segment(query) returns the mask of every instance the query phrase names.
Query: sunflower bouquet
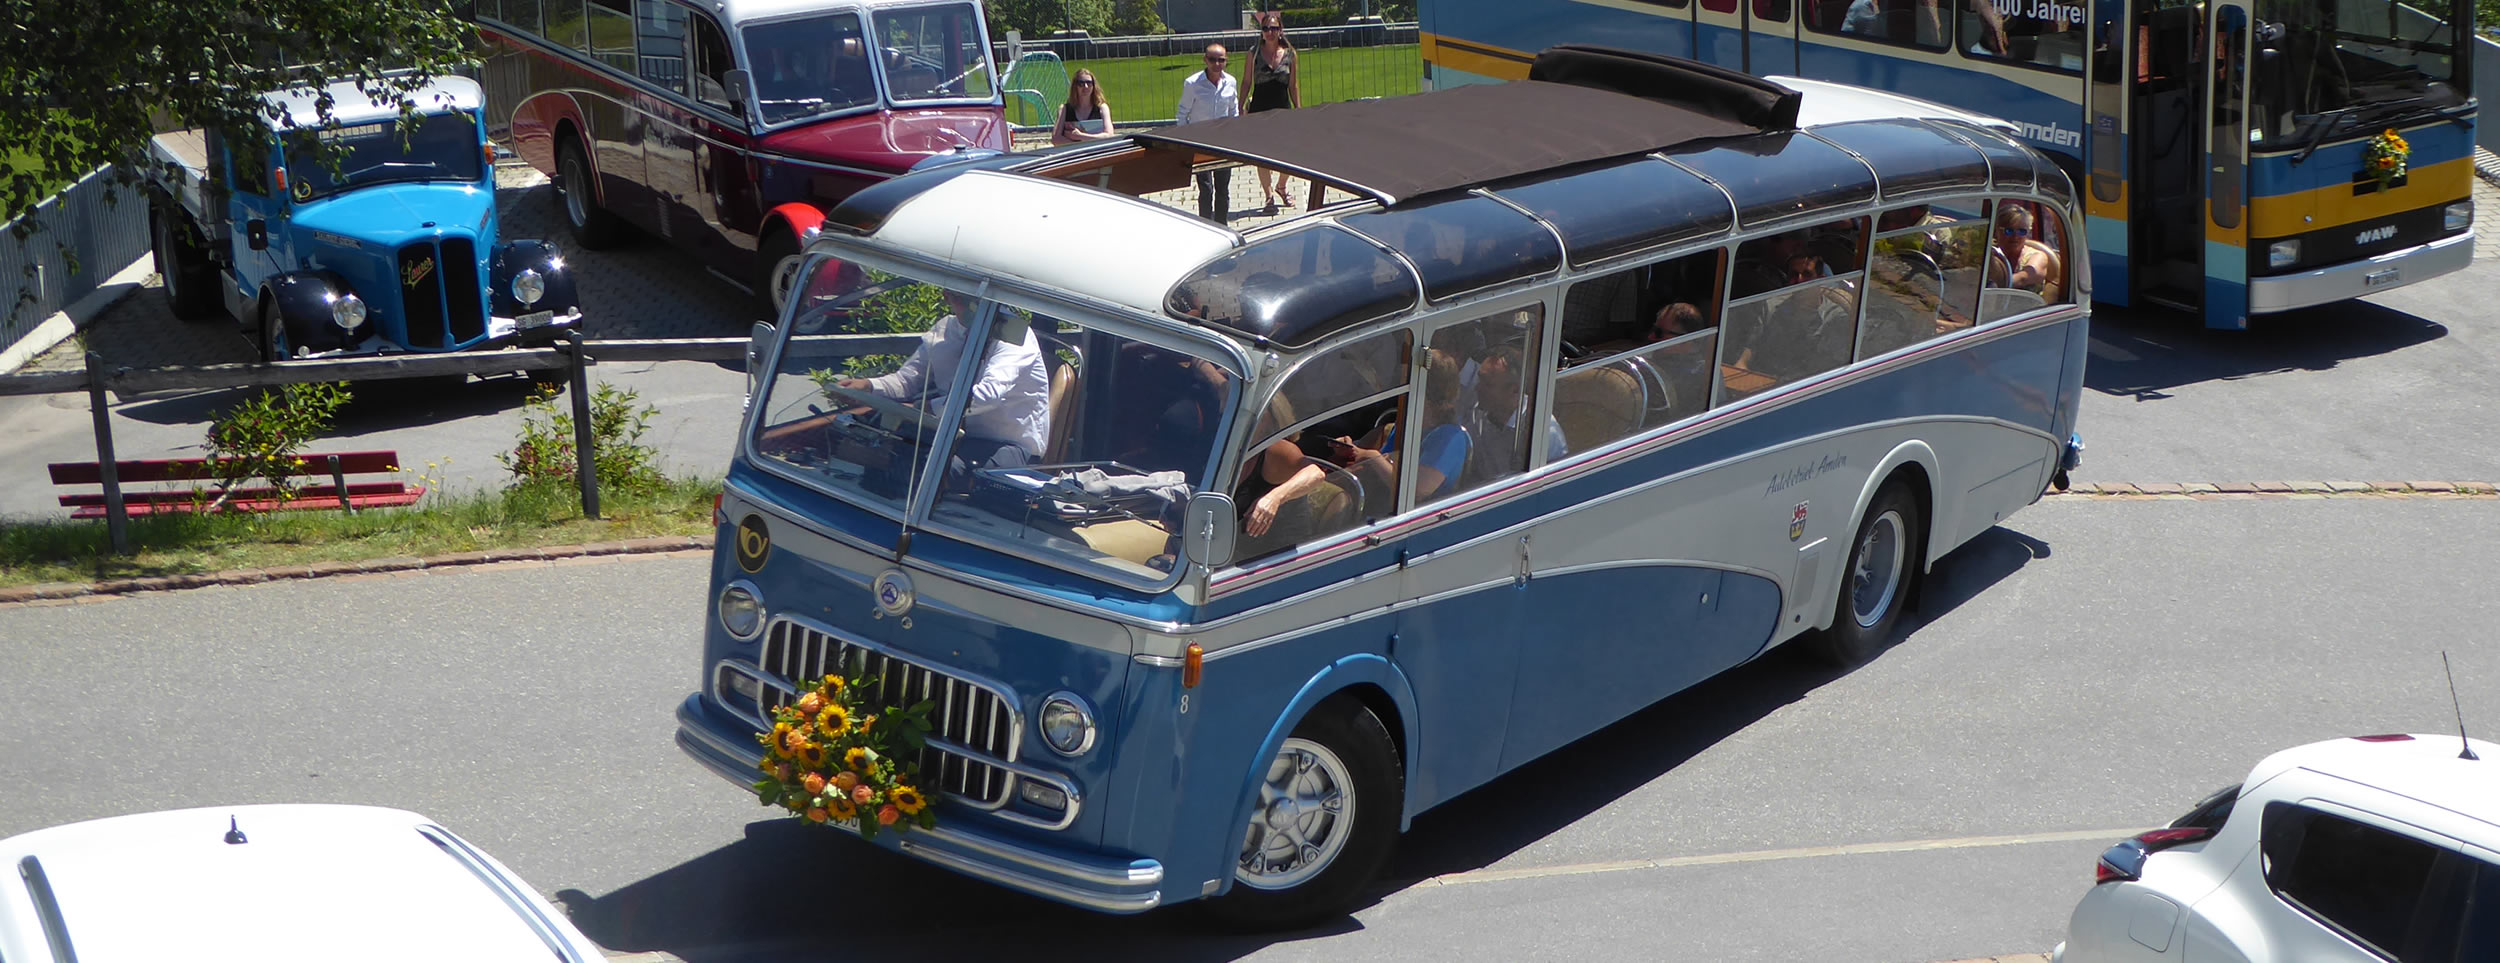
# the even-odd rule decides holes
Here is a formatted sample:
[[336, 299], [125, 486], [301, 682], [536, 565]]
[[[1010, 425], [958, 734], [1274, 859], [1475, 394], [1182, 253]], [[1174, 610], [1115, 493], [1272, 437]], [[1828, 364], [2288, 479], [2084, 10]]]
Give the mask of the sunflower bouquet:
[[2375, 178], [2381, 188], [2391, 187], [2394, 181], [2405, 176], [2411, 147], [2392, 127], [2370, 140], [2364, 152], [2365, 172]]
[[773, 730], [756, 734], [766, 753], [759, 766], [766, 775], [752, 786], [764, 806], [779, 806], [812, 822], [854, 827], [866, 839], [883, 829], [934, 829], [937, 818], [929, 797], [917, 785], [916, 759], [932, 726], [927, 717], [934, 703], [925, 701], [911, 707], [874, 709], [869, 702], [876, 680], [827, 675], [812, 689], [774, 711]]

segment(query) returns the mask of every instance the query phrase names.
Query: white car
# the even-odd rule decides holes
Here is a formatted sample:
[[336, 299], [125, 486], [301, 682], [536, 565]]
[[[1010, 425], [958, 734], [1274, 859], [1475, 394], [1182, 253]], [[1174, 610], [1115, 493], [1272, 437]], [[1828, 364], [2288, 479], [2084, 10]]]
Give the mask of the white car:
[[2500, 960], [2500, 746], [2454, 735], [2398, 735], [2343, 738], [2278, 752], [2259, 763], [2244, 783], [2215, 793], [2172, 824], [2119, 843], [2098, 859], [2095, 883], [2071, 916], [2068, 938], [2052, 955], [2053, 963], [2172, 960], [2187, 963], [2262, 963], [2270, 961], [2396, 961], [2400, 963], [2487, 963]]
[[397, 810], [344, 805], [259, 805], [126, 815], [54, 827], [0, 840], [9, 871], [0, 882], [0, 959], [12, 963], [115, 963], [119, 961], [457, 961], [600, 962], [604, 954], [557, 910], [497, 861], [419, 814]]

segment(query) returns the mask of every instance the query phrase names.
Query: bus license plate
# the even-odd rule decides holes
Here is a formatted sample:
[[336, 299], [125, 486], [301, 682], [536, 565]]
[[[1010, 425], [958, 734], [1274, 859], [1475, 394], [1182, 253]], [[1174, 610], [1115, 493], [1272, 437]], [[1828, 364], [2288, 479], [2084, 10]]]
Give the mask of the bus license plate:
[[516, 318], [517, 328], [525, 330], [545, 326], [553, 320], [553, 310], [547, 310], [522, 314]]
[[2394, 284], [2399, 280], [2400, 272], [2396, 267], [2365, 274], [2365, 288], [2375, 288]]

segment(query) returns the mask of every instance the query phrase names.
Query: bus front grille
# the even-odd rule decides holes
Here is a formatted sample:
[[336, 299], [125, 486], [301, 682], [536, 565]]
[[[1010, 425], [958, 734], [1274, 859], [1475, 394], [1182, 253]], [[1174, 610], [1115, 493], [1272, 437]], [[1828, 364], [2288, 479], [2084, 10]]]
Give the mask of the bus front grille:
[[[759, 666], [802, 692], [828, 673], [873, 680], [868, 705], [881, 709], [932, 702], [930, 736], [997, 760], [1014, 762], [1020, 725], [1007, 698], [996, 691], [793, 622], [776, 621], [767, 636]], [[916, 764], [922, 784], [988, 809], [1005, 804], [1013, 790], [1011, 773], [985, 761], [930, 746], [921, 752]], [[764, 701], [766, 714], [792, 700], [786, 694], [768, 690]]]

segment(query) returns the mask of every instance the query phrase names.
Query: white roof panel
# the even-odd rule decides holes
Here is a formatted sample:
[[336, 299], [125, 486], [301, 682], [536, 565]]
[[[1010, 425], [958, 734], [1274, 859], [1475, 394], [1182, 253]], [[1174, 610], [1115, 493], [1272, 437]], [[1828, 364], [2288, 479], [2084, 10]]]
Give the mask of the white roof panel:
[[1171, 208], [1058, 180], [970, 170], [903, 202], [871, 235], [880, 241], [1153, 314], [1162, 314], [1164, 296], [1182, 276], [1233, 247], [1238, 236], [1224, 228]]
[[1764, 79], [1800, 92], [1802, 96], [1798, 121], [1799, 129], [1855, 121], [1904, 118], [1955, 120], [1978, 126], [2014, 132], [2018, 130], [2011, 122], [1989, 115], [1957, 109], [1918, 98], [1860, 87], [1789, 76], [1769, 76]]

